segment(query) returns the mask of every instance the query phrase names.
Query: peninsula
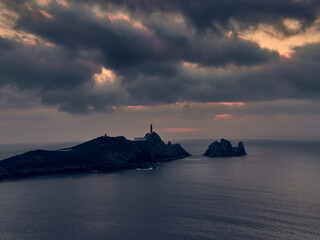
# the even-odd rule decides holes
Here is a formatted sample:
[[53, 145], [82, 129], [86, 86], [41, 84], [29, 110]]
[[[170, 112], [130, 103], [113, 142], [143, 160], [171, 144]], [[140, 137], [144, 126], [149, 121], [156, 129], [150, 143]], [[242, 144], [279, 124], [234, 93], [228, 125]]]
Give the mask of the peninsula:
[[123, 169], [146, 168], [150, 166], [150, 164], [179, 159], [192, 156], [182, 148], [180, 144], [165, 144], [156, 132], [153, 132], [151, 127], [151, 131], [142, 138], [138, 138], [133, 141], [129, 140], [122, 136], [116, 137], [102, 136], [81, 144], [68, 148], [53, 151], [39, 150], [31, 151], [5, 159], [0, 162], [0, 180], [16, 178], [21, 178], [61, 173], [97, 172], [109, 172]]

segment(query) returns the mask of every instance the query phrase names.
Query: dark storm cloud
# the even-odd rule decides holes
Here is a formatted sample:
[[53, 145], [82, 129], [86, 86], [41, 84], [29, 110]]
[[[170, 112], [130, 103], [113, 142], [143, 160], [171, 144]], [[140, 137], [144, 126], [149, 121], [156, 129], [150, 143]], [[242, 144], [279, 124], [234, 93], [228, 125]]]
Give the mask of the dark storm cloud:
[[[134, 12], [138, 14], [144, 13], [151, 13], [159, 11], [170, 12], [177, 12], [182, 14], [194, 26], [199, 30], [212, 29], [219, 30], [219, 25], [225, 28], [230, 26], [230, 20], [234, 20], [241, 24], [243, 28], [247, 28], [251, 26], [255, 26], [260, 23], [272, 24], [286, 34], [292, 34], [292, 32], [288, 31], [283, 24], [282, 20], [285, 18], [291, 18], [299, 20], [302, 24], [302, 30], [314, 22], [319, 14], [320, 2], [316, 0], [311, 0], [307, 1], [301, 0], [270, 0], [266, 1], [256, 0], [200, 0], [196, 1], [192, 0], [164, 0], [160, 1], [156, 0], [93, 0], [104, 6], [109, 6], [112, 4], [119, 7], [128, 9], [130, 12]], [[91, 4], [94, 1], [81, 0], [82, 2]]]
[[[2, 93], [0, 106], [5, 109], [5, 104], [9, 105], [10, 101], [14, 102], [16, 107], [19, 105], [32, 107], [32, 104], [28, 104], [24, 101], [28, 98], [23, 96], [27, 95], [30, 99], [29, 103], [38, 102], [31, 99], [31, 92], [35, 95], [34, 99], [39, 99], [45, 104], [55, 106], [62, 110], [73, 112], [86, 112], [92, 104], [96, 110], [109, 110], [108, 105], [114, 105], [118, 98], [112, 91], [106, 96], [100, 96], [94, 93], [90, 90], [93, 85], [93, 74], [101, 72], [101, 66], [96, 64], [91, 60], [93, 53], [71, 53], [58, 48], [50, 48], [42, 46], [28, 46], [13, 42], [0, 38], [0, 46], [6, 46], [0, 49], [0, 86]], [[17, 97], [14, 98], [12, 93], [16, 93]]]
[[[291, 18], [299, 20], [302, 24], [302, 29], [315, 21], [319, 14], [320, 2], [317, 0], [270, 0], [266, 1], [256, 0], [200, 0], [196, 1], [192, 0], [164, 0], [160, 1], [156, 0], [68, 0], [69, 5], [74, 8], [80, 3], [91, 5], [97, 3], [108, 9], [115, 7], [128, 10], [131, 14], [146, 15], [156, 12], [161, 12], [180, 13], [195, 27], [200, 30], [214, 28], [217, 30], [217, 25], [224, 27], [230, 27], [230, 20], [234, 20], [241, 24], [244, 28], [256, 25], [260, 23], [264, 23], [271, 24], [277, 27], [285, 33], [290, 34], [283, 25], [282, 20], [285, 18]], [[23, 11], [22, 7], [24, 2], [29, 0], [3, 0], [11, 9]]]
[[114, 69], [122, 69], [131, 65], [136, 65], [142, 63], [155, 62], [160, 63], [166, 61], [187, 61], [216, 66], [232, 63], [239, 65], [252, 65], [267, 62], [273, 59], [277, 58], [277, 54], [271, 51], [259, 48], [255, 43], [240, 39], [231, 39], [221, 36], [217, 36], [211, 33], [201, 35], [188, 33], [187, 30], [183, 32], [174, 33], [167, 31], [166, 26], [150, 26], [157, 28], [151, 29], [155, 34], [151, 35], [146, 32], [134, 28], [124, 21], [111, 22], [111, 21], [98, 19], [92, 12], [88, 12], [88, 8], [80, 7], [73, 9], [56, 6], [49, 12], [55, 17], [52, 19], [45, 18], [40, 12], [26, 10], [22, 12], [18, 23], [17, 28], [36, 34], [50, 41], [68, 48], [77, 49], [96, 49], [101, 52], [107, 65]]
[[230, 101], [262, 101], [288, 99], [313, 99], [315, 100], [320, 98], [320, 75], [318, 70], [320, 66], [319, 60], [312, 60], [319, 54], [315, 51], [319, 48], [320, 44], [306, 47], [307, 51], [314, 52], [311, 58], [301, 58], [301, 54], [304, 53], [304, 48], [299, 49], [296, 55], [293, 55], [292, 59], [285, 59], [255, 68], [238, 68], [231, 70], [225, 69], [207, 70], [190, 71], [181, 69], [175, 76], [166, 78], [156, 77], [141, 77], [132, 82], [125, 85], [130, 95], [138, 99], [147, 99], [156, 103], [159, 101], [172, 103], [176, 101], [205, 102]]
[[313, 61], [320, 62], [320, 44], [311, 44], [304, 46], [295, 48], [295, 52], [294, 56], [305, 61]]
[[4, 39], [0, 37], [0, 49], [5, 50], [11, 50], [12, 46], [11, 42], [9, 40], [5, 39]]
[[204, 75], [200, 76], [204, 80], [199, 84], [194, 84], [193, 88], [188, 88], [191, 99], [201, 101], [259, 101], [268, 100], [291, 99], [315, 99], [320, 97], [320, 75], [318, 70], [320, 66], [320, 62], [307, 62], [301, 59], [291, 59], [267, 65], [262, 68], [254, 69], [244, 69], [223, 74], [218, 74]]
[[57, 106], [59, 110], [68, 112], [77, 113], [85, 113], [91, 111], [100, 111], [104, 112], [113, 111], [112, 106], [122, 104], [125, 99], [121, 99], [124, 95], [119, 91], [112, 91], [106, 92], [102, 95], [96, 94], [87, 86], [81, 86], [73, 88], [72, 91], [66, 91], [63, 89], [53, 91], [49, 91], [43, 90], [41, 98], [43, 103], [50, 106]]
[[98, 66], [87, 58], [88, 56], [84, 57], [79, 54], [74, 55], [66, 53], [57, 48], [52, 48], [37, 46], [26, 46], [26, 45], [8, 41], [0, 38], [0, 46], [3, 41], [8, 47], [4, 48], [0, 48], [0, 84], [3, 85], [11, 84], [21, 88], [44, 88], [49, 90], [58, 88], [69, 89], [87, 82], [92, 78], [92, 74], [98, 70]]
[[234, 113], [241, 115], [259, 115], [266, 116], [283, 114], [292, 115], [299, 115], [307, 117], [314, 115], [320, 115], [320, 102], [311, 101], [297, 100], [280, 100], [282, 101], [259, 102], [253, 102], [248, 104], [244, 107], [242, 109], [238, 108]]
[[[112, 21], [107, 19], [99, 19], [88, 7], [93, 1], [81, 1], [87, 4], [79, 4], [80, 1], [69, 1], [69, 7], [64, 7], [53, 2], [43, 9], [54, 17], [48, 18], [33, 4], [31, 8], [17, 1], [4, 1], [8, 6], [20, 15], [15, 30], [31, 33], [49, 42], [54, 43], [55, 47], [46, 47], [40, 44], [31, 46], [0, 38], [0, 87], [5, 88], [9, 87], [16, 88], [20, 91], [29, 90], [34, 92], [43, 104], [57, 107], [61, 110], [71, 112], [112, 111], [114, 106], [129, 105], [148, 105], [170, 103], [181, 101], [209, 102], [220, 101], [261, 101], [283, 99], [312, 99], [320, 97], [319, 56], [316, 52], [320, 47], [316, 44], [299, 48], [292, 59], [280, 59], [276, 52], [260, 48], [257, 44], [240, 38], [236, 34], [230, 38], [216, 31], [218, 24], [228, 31], [230, 20], [237, 21], [245, 28], [261, 23], [270, 23], [279, 28], [283, 18], [297, 18], [307, 26], [313, 22], [318, 12], [318, 3], [314, 1], [256, 1], [250, 0], [230, 1], [132, 1], [101, 1], [102, 6], [126, 8], [133, 17], [140, 17], [148, 30], [133, 27], [130, 22], [123, 20]], [[111, 70], [118, 76], [117, 84], [101, 87], [94, 85], [93, 74], [100, 73], [102, 65]], [[176, 14], [180, 13], [191, 23], [186, 25], [173, 23], [165, 19], [165, 12]], [[164, 21], [154, 20], [153, 12], [159, 12]], [[182, 62], [188, 62], [189, 66], [183, 66]]]
[[3, 86], [1, 87], [0, 88], [0, 111], [2, 110], [17, 109], [28, 109], [38, 107], [42, 106], [41, 105], [41, 99], [39, 99], [35, 93], [35, 91], [25, 90], [20, 90], [20, 89], [8, 86]]

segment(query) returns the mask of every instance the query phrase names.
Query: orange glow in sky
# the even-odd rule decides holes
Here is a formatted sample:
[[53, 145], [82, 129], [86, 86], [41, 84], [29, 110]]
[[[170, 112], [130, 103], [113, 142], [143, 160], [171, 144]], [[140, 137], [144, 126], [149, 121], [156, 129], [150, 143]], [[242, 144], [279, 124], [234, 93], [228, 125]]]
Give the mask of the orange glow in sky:
[[106, 14], [108, 19], [111, 21], [119, 20], [123, 20], [129, 22], [130, 20], [129, 16], [125, 15], [121, 13], [117, 14], [108, 13]]
[[53, 16], [47, 12], [43, 10], [39, 10], [39, 12], [41, 12], [43, 16], [49, 19], [53, 18]]
[[148, 106], [140, 105], [135, 106], [131, 105], [133, 106], [130, 105], [128, 106], [126, 106], [125, 109], [140, 110], [146, 109], [147, 107]]
[[229, 119], [234, 118], [232, 114], [219, 114], [214, 116], [216, 117], [214, 118], [221, 119]]
[[50, 42], [45, 42], [45, 46], [50, 47], [54, 47], [56, 45]]
[[[245, 106], [245, 103], [241, 102], [208, 102], [204, 103], [194, 102], [176, 102], [172, 104], [161, 104], [157, 106], [137, 105], [130, 105], [121, 107], [121, 109], [128, 110], [152, 110], [157, 107], [169, 107], [173, 109], [188, 107], [198, 107], [211, 108], [215, 106], [219, 106], [232, 107], [240, 107]], [[223, 114], [219, 115], [216, 115], [217, 118], [232, 118], [233, 116], [229, 114]], [[99, 82], [102, 83], [104, 82]]]
[[294, 50], [289, 50], [291, 51], [285, 52], [280, 54], [280, 56], [287, 58], [291, 58], [292, 54], [296, 53], [295, 52]]
[[25, 38], [27, 39], [24, 39], [23, 41], [25, 44], [34, 46], [38, 44], [37, 43], [34, 39]]
[[58, 4], [59, 4], [65, 7], [69, 7], [69, 5], [66, 0], [57, 0]]
[[135, 28], [146, 31], [146, 32], [150, 32], [149, 31], [141, 22], [135, 22], [131, 24], [133, 25], [132, 26]]
[[94, 7], [92, 10], [93, 12], [98, 18], [103, 19], [107, 18], [108, 20], [112, 22], [117, 21], [124, 21], [131, 25], [132, 27], [137, 29], [142, 30], [149, 33], [150, 32], [147, 28], [147, 27], [143, 25], [141, 21], [138, 21], [133, 19], [127, 14], [123, 12], [106, 12], [102, 10], [102, 9], [98, 7]]
[[115, 73], [111, 70], [104, 67], [102, 67], [102, 72], [98, 74], [96, 74], [95, 73], [94, 78], [97, 83], [102, 84], [107, 82], [111, 82], [111, 83], [115, 82], [116, 78], [116, 77]]
[[36, 0], [36, 3], [41, 6], [48, 6], [51, 2], [51, 0]]
[[173, 104], [179, 106], [184, 106], [189, 105], [187, 106], [203, 105], [207, 105], [212, 106], [216, 105], [233, 106], [243, 106], [246, 104], [243, 102], [206, 102], [202, 103], [194, 102], [177, 102]]
[[206, 104], [213, 105], [219, 105], [234, 106], [243, 106], [246, 104], [243, 102], [210, 102]]
[[148, 30], [141, 22], [133, 20], [129, 16], [122, 13], [106, 13], [107, 18], [111, 21], [115, 21], [120, 20], [127, 22], [133, 27], [140, 30], [148, 31]]
[[288, 30], [292, 32], [296, 32], [300, 30], [302, 26], [302, 25], [298, 20], [292, 19], [284, 19], [283, 22], [285, 26], [287, 29]]
[[258, 29], [250, 29], [243, 32], [239, 34], [241, 38], [255, 42], [261, 46], [259, 47], [265, 48], [276, 51], [282, 56], [288, 58], [294, 53], [294, 48], [302, 46], [306, 44], [315, 43], [320, 43], [320, 34], [319, 30], [320, 26], [320, 18], [311, 26], [304, 31], [298, 32], [301, 28], [301, 24], [299, 21], [290, 19], [283, 20], [284, 24], [289, 32], [295, 33], [294, 35], [288, 36], [284, 36], [280, 33], [276, 31], [274, 27], [263, 24], [259, 24]]
[[209, 70], [210, 72], [210, 67], [204, 67], [201, 65], [195, 62], [183, 61], [181, 63], [182, 67], [183, 67], [188, 70], [202, 72], [207, 71]]
[[195, 68], [199, 66], [197, 65], [199, 64], [190, 62], [184, 61], [182, 62], [183, 66], [187, 67], [191, 67]]

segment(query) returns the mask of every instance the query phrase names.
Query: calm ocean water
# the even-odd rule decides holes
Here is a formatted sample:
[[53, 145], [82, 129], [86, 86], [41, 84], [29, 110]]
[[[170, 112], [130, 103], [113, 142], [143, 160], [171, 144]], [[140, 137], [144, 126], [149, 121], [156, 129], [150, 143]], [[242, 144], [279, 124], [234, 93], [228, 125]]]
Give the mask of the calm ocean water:
[[[155, 170], [146, 171], [130, 170], [107, 174], [88, 174], [58, 177], [48, 177], [0, 183], [0, 240], [7, 240], [91, 240], [100, 239], [153, 240], [183, 240], [215, 239], [219, 240], [248, 239], [267, 240], [281, 239], [296, 240], [304, 239], [311, 240], [320, 239], [320, 141], [288, 141], [254, 140], [244, 141], [249, 156], [237, 158], [221, 158], [211, 159], [201, 156], [210, 141], [183, 141], [179, 142], [194, 156], [184, 159], [162, 164]], [[0, 146], [0, 158], [27, 150], [27, 146], [20, 145], [15, 147]]]

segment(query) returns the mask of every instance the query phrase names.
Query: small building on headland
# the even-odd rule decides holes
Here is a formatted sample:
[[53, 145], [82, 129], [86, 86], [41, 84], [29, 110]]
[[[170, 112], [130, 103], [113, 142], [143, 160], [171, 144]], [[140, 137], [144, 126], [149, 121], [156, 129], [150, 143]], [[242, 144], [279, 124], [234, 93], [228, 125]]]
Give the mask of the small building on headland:
[[153, 127], [151, 123], [150, 128], [150, 132], [145, 135], [147, 136], [143, 137], [136, 137], [135, 136], [134, 141], [146, 141], [146, 139], [148, 135], [149, 134], [153, 132]]

